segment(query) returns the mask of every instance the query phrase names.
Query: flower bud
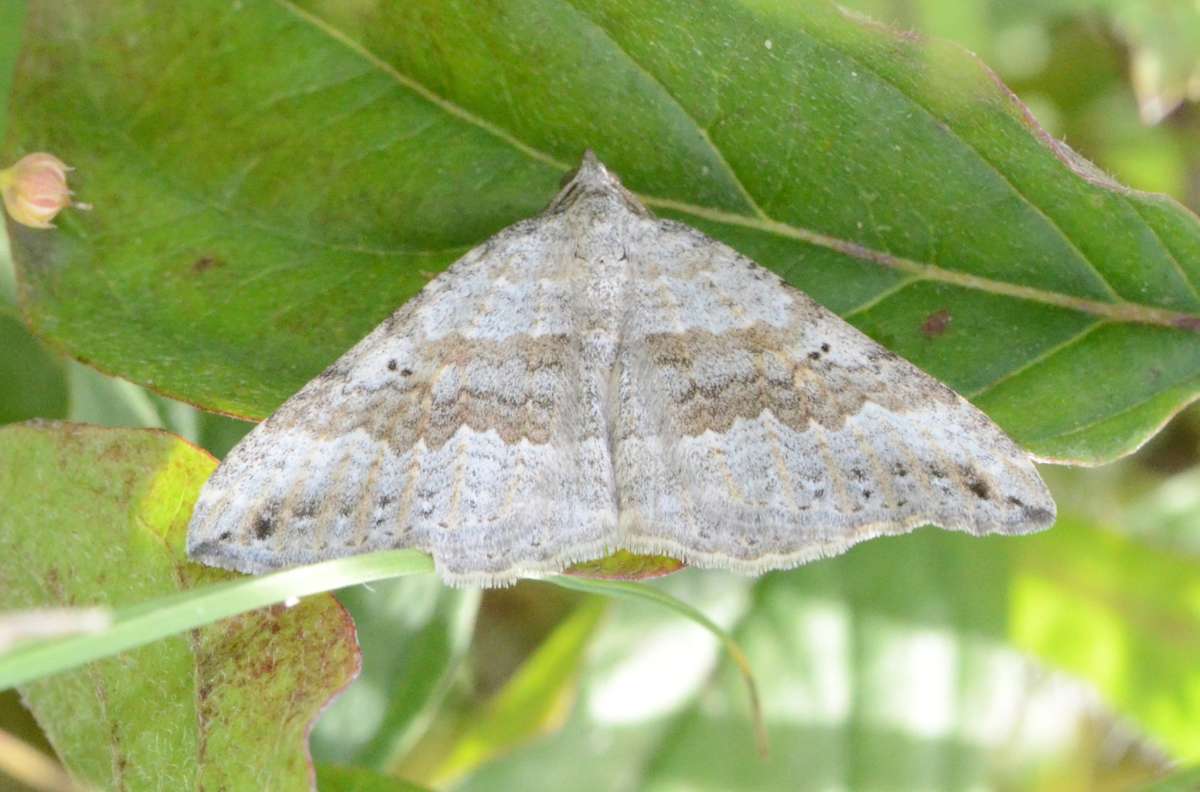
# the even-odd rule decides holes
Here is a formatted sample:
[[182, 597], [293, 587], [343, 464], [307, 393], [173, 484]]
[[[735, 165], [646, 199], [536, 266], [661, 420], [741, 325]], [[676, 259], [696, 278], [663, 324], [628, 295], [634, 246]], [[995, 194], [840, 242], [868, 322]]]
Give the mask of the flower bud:
[[71, 192], [68, 188], [66, 174], [71, 169], [53, 155], [46, 153], [35, 153], [26, 156], [8, 169], [0, 171], [0, 189], [5, 207], [9, 215], [15, 222], [34, 228], [53, 228], [52, 221], [61, 210], [71, 205]]

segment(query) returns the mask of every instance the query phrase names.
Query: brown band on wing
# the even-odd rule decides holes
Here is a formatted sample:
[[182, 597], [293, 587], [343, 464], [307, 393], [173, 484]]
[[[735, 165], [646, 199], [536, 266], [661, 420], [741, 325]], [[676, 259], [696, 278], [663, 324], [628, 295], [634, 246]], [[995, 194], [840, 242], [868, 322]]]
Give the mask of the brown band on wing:
[[[562, 334], [539, 336], [519, 335], [500, 340], [465, 338], [458, 334], [424, 344], [419, 357], [436, 369], [423, 371], [397, 366], [387, 387], [355, 391], [350, 373], [333, 365], [329, 379], [341, 380], [340, 409], [280, 411], [270, 420], [282, 426], [304, 420], [305, 429], [321, 437], [336, 437], [357, 429], [402, 451], [423, 439], [427, 447], [440, 448], [464, 424], [479, 433], [494, 430], [505, 443], [528, 442], [539, 445], [549, 442], [555, 422], [576, 411], [566, 403], [581, 396], [575, 390], [580, 375], [581, 341]], [[752, 419], [769, 409], [782, 424], [802, 433], [814, 422], [828, 429], [838, 429], [869, 400], [897, 414], [934, 400], [953, 405], [958, 396], [881, 346], [870, 350], [863, 365], [840, 365], [821, 348], [800, 350], [795, 331], [759, 324], [751, 327], [719, 333], [700, 331], [652, 334], [641, 341], [665, 397], [673, 402], [678, 432], [692, 437], [707, 431], [727, 432], [738, 418]], [[521, 388], [496, 387], [485, 377], [508, 369]], [[885, 366], [888, 370], [888, 389], [862, 389], [863, 381], [880, 379]], [[326, 417], [320, 427], [312, 424], [314, 413]], [[347, 399], [358, 403], [346, 410]]]
[[[574, 412], [563, 401], [572, 399], [579, 359], [578, 342], [563, 335], [515, 336], [501, 340], [467, 339], [458, 334], [424, 344], [419, 353], [424, 370], [409, 362], [387, 366], [388, 385], [371, 389], [354, 387], [354, 370], [339, 361], [321, 381], [323, 388], [306, 401], [299, 399], [293, 409], [278, 412], [269, 420], [278, 427], [298, 426], [319, 438], [334, 439], [358, 429], [401, 452], [423, 439], [428, 448], [440, 448], [464, 424], [476, 432], [496, 431], [501, 440], [511, 445], [523, 439], [533, 444], [546, 444], [561, 414]], [[337, 398], [337, 404], [322, 410], [316, 401]], [[498, 387], [498, 377], [509, 375], [504, 385], [518, 384], [520, 388]]]
[[[849, 366], [836, 362], [825, 344], [811, 350], [799, 349], [794, 331], [759, 324], [718, 334], [701, 331], [657, 334], [645, 337], [646, 353], [661, 382], [662, 390], [675, 403], [676, 430], [692, 437], [708, 431], [727, 432], [738, 418], [754, 419], [767, 409], [786, 426], [798, 432], [806, 431], [812, 422], [831, 430], [840, 429], [848, 418], [858, 413], [868, 400], [898, 414], [935, 402], [954, 404], [959, 398], [950, 390], [878, 345], [869, 350], [864, 364]], [[886, 367], [888, 387], [864, 389], [864, 382], [881, 381]]]

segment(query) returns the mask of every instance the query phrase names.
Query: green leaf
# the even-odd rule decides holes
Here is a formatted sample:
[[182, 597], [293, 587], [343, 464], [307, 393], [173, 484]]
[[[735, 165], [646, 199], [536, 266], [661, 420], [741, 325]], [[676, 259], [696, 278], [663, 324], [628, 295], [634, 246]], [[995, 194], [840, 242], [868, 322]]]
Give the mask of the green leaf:
[[[349, 682], [359, 666], [352, 621], [330, 596], [312, 597], [294, 606], [243, 612], [314, 588], [288, 585], [268, 578], [243, 579], [186, 562], [183, 549], [186, 524], [198, 490], [216, 464], [210, 456], [162, 432], [108, 430], [63, 424], [24, 424], [0, 429], [0, 558], [0, 608], [102, 604], [116, 609], [117, 622], [111, 633], [33, 645], [0, 659], [0, 687], [25, 679], [20, 691], [65, 763], [77, 778], [102, 788], [303, 788], [311, 773], [304, 741], [310, 724], [326, 701]], [[69, 664], [97, 657], [89, 641], [110, 640], [106, 654], [240, 613], [245, 614], [50, 678], [27, 681]], [[322, 571], [311, 567], [297, 576], [321, 579]]]
[[220, 457], [226, 453], [252, 428], [251, 424], [218, 415], [204, 413], [189, 405], [159, 396], [130, 382], [110, 376], [83, 364], [68, 361], [65, 367], [69, 394], [68, 418], [73, 421], [111, 427], [150, 428], [166, 429]]
[[391, 759], [408, 751], [425, 731], [453, 676], [458, 672], [470, 644], [481, 592], [447, 588], [434, 576], [386, 581], [342, 590], [337, 596], [354, 618], [363, 656], [363, 670], [353, 684], [323, 713], [312, 734], [313, 753], [318, 762], [387, 768]]
[[60, 418], [67, 414], [67, 387], [62, 366], [25, 327], [17, 318], [0, 313], [0, 349], [5, 351], [0, 357], [0, 424], [17, 422], [36, 417]]
[[48, 349], [26, 328], [15, 307], [15, 285], [6, 235], [0, 227], [0, 349], [5, 351], [0, 357], [0, 424], [13, 423], [32, 418], [68, 418], [74, 421], [109, 426], [166, 428], [221, 457], [252, 427], [244, 422], [201, 412], [189, 405], [154, 395], [131, 383], [107, 376], [88, 366], [63, 359]]
[[824, 1], [510, 0], [488, 4], [427, 0], [391, 5], [283, 1], [240, 4], [187, 0], [165, 18], [154, 4], [44, 0], [31, 5], [8, 154], [48, 147], [76, 166], [75, 186], [96, 211], [67, 214], [54, 234], [12, 229], [29, 314], [38, 332], [107, 370], [204, 407], [251, 417], [266, 415], [458, 256], [504, 225], [538, 212], [589, 145], [657, 212], [691, 223], [742, 250], [977, 402], [1019, 441], [1046, 459], [1095, 462], [1129, 452], [1196, 393], [1200, 384], [1200, 221], [1168, 198], [1124, 191], [1042, 132], [988, 71], [963, 50], [851, 19]]
[[[6, 235], [0, 227], [0, 349], [3, 353], [0, 357], [0, 424], [13, 423], [37, 417], [48, 418], [66, 418], [68, 407], [68, 393], [62, 365], [56, 358], [24, 325], [15, 306], [16, 297], [14, 275]], [[13, 2], [0, 6], [0, 128], [2, 128], [8, 93], [8, 81], [17, 50], [19, 25], [10, 27], [5, 23], [18, 21], [24, 15], [24, 2]]]
[[606, 609], [605, 599], [592, 597], [583, 600], [526, 661], [457, 738], [450, 752], [433, 773], [431, 784], [440, 788], [454, 783], [482, 764], [560, 726], [569, 708], [583, 654]]
[[351, 585], [404, 575], [432, 572], [433, 567], [430, 558], [414, 551], [387, 551], [301, 567], [270, 575], [244, 578], [190, 590], [180, 595], [151, 600], [117, 610], [110, 628], [69, 638], [23, 645], [0, 657], [0, 689], [50, 675], [185, 631], [260, 608], [285, 602], [292, 598], [321, 593]]
[[1193, 792], [1200, 787], [1200, 767], [1192, 767], [1173, 773], [1170, 777], [1141, 788], [1141, 792]]
[[1010, 587], [1010, 638], [1014, 645], [1093, 683], [1115, 709], [1133, 718], [1181, 761], [1200, 762], [1200, 628], [1200, 559], [1147, 547], [1118, 534], [1066, 518], [1052, 531], [1010, 549], [1016, 560]]
[[[7, 108], [13, 73], [20, 42], [26, 9], [25, 0], [9, 0], [0, 7], [0, 139], [4, 138], [7, 115]], [[6, 167], [8, 163], [2, 163], [0, 167]]]
[[426, 788], [407, 781], [384, 775], [368, 769], [324, 764], [318, 764], [316, 769], [319, 792], [427, 792]]

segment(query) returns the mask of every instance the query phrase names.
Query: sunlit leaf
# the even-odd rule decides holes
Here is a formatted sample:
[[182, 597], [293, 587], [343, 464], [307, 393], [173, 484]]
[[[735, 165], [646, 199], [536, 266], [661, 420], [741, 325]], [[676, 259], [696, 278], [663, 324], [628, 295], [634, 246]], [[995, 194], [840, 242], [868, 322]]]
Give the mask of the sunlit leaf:
[[[582, 790], [748, 790], [1033, 788], [1043, 762], [1058, 753], [1078, 754], [1079, 773], [1097, 773], [1137, 737], [1105, 715], [1106, 735], [1093, 742], [1093, 720], [1104, 707], [1085, 685], [1052, 673], [1010, 647], [1011, 611], [1022, 595], [1012, 587], [1024, 569], [1010, 542], [924, 530], [905, 540], [886, 539], [860, 546], [841, 557], [748, 581], [721, 573], [688, 571], [653, 585], [702, 602], [701, 610], [733, 609], [733, 634], [754, 666], [772, 745], [769, 759], [761, 760], [749, 738], [747, 715], [730, 661], [715, 678], [700, 677], [698, 695], [682, 685], [717, 656], [715, 642], [706, 651], [673, 632], [682, 620], [659, 616], [653, 625], [636, 621], [633, 610], [622, 605], [601, 633], [575, 713], [562, 732], [550, 740], [485, 766], [462, 787], [468, 791], [522, 787], [544, 780]], [[1161, 773], [1161, 759], [1130, 753], [1126, 777], [1149, 779]], [[1086, 531], [1072, 542], [1084, 551], [1077, 562], [1104, 565], [1118, 562], [1109, 552], [1094, 552]], [[1157, 591], [1165, 595], [1173, 581], [1165, 579]]]
[[1141, 788], [1141, 792], [1193, 792], [1200, 787], [1200, 767], [1192, 767], [1181, 770], [1167, 778]]
[[1130, 716], [1182, 761], [1200, 761], [1200, 598], [1200, 558], [1150, 548], [1119, 534], [1061, 518], [1055, 530], [1011, 549], [1016, 561], [1010, 588], [1010, 636], [1016, 646], [1092, 682], [1116, 709]]
[[[311, 773], [304, 737], [319, 709], [357, 672], [358, 658], [352, 624], [344, 610], [329, 596], [320, 596], [286, 607], [258, 610], [60, 675], [23, 684], [21, 694], [74, 776], [99, 788], [305, 788]], [[104, 604], [139, 619], [169, 618], [192, 593], [235, 576], [186, 563], [183, 553], [184, 530], [199, 486], [215, 467], [211, 456], [161, 432], [107, 430], [63, 424], [24, 424], [0, 430], [0, 604], [3, 609]], [[168, 596], [174, 604], [135, 614], [144, 603]], [[186, 626], [213, 622], [211, 614]], [[98, 640], [101, 635], [61, 641]], [[9, 669], [10, 654], [0, 664]]]

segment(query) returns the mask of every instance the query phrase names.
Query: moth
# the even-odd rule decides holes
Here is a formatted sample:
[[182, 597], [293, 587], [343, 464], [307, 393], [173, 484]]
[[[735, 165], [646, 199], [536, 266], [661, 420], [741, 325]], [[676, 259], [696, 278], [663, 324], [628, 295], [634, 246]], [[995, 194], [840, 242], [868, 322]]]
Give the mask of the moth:
[[246, 436], [203, 487], [189, 526], [188, 553], [199, 562], [252, 573], [389, 548], [415, 548], [430, 554], [442, 579], [453, 585], [505, 585], [624, 549], [753, 574], [828, 557], [872, 537], [904, 533], [924, 524], [975, 534], [1021, 534], [1050, 526], [1056, 505], [1025, 452], [967, 400], [864, 335], [762, 266], [685, 224], [653, 216], [591, 152], [543, 213], [505, 229], [466, 254]]

